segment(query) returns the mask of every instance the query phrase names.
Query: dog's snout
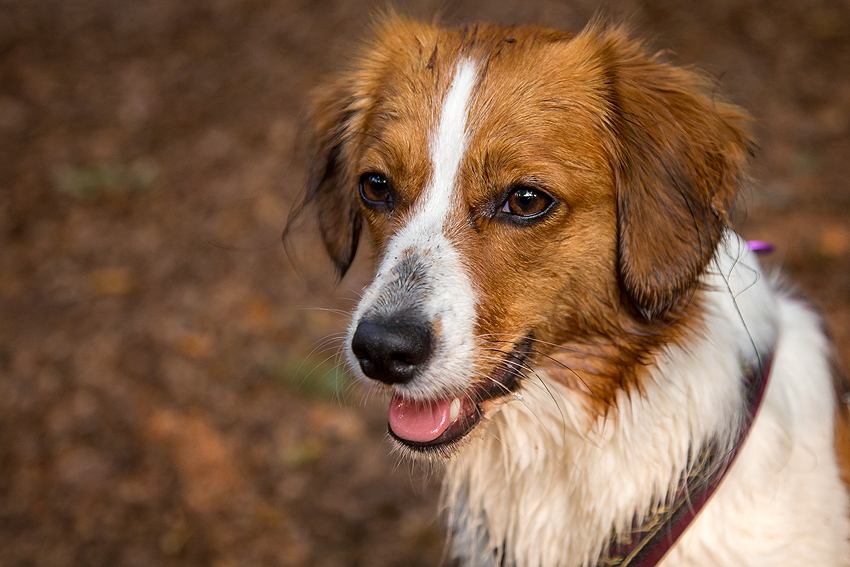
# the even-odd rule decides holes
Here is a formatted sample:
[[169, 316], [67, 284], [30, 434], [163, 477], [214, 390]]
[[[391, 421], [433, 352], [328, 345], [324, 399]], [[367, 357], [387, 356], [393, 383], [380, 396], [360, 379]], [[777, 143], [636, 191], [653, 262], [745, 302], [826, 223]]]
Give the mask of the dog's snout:
[[358, 324], [351, 343], [352, 350], [364, 374], [373, 379], [389, 384], [407, 383], [413, 379], [418, 371], [428, 360], [431, 354], [433, 343], [430, 326], [417, 321], [405, 320], [376, 321], [363, 318]]

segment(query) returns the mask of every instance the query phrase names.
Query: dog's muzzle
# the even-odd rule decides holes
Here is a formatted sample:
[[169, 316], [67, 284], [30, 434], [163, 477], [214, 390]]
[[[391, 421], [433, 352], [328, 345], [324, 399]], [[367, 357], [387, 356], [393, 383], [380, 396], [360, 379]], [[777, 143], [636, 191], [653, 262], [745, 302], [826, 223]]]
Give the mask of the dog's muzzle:
[[449, 446], [470, 432], [482, 418], [481, 401], [510, 390], [504, 385], [476, 379], [475, 298], [472, 287], [453, 249], [438, 235], [429, 240], [434, 245], [420, 250], [404, 248], [400, 251], [389, 250], [386, 261], [365, 293], [350, 328], [349, 361], [362, 372], [363, 377], [386, 386], [392, 395], [388, 415], [389, 433], [400, 443], [408, 448], [422, 451]]

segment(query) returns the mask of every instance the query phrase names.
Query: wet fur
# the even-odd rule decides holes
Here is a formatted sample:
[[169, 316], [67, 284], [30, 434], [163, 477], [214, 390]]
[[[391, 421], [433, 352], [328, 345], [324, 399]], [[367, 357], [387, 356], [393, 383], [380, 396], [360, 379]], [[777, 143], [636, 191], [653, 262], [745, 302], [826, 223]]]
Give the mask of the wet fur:
[[[520, 340], [533, 339], [532, 356], [520, 363], [524, 380], [519, 395], [487, 404], [485, 422], [459, 444], [433, 455], [447, 459], [446, 500], [455, 553], [471, 565], [592, 565], [608, 537], [663, 503], [703, 443], [730, 441], [742, 412], [739, 388], [743, 369], [776, 346], [776, 364], [765, 406], [740, 463], [695, 525], [665, 560], [665, 565], [850, 565], [847, 482], [850, 477], [850, 431], [846, 380], [827, 362], [829, 347], [814, 313], [766, 279], [729, 224], [753, 146], [744, 112], [719, 98], [713, 85], [698, 73], [669, 65], [619, 28], [594, 25], [577, 35], [534, 27], [503, 28], [481, 24], [448, 31], [391, 16], [383, 20], [348, 72], [316, 93], [311, 114], [313, 128], [308, 203], [316, 207], [324, 245], [342, 277], [353, 259], [364, 227], [374, 240], [381, 265], [353, 321], [382, 302], [391, 306], [404, 301], [404, 274], [422, 272], [433, 285], [416, 287], [414, 301], [428, 303], [432, 287], [474, 309], [474, 328], [458, 336], [449, 316], [430, 315], [454, 370], [434, 371], [404, 393], [416, 399], [462, 393], [458, 381], [484, 381]], [[474, 61], [478, 78], [467, 109], [469, 135], [454, 183], [458, 189], [445, 211], [443, 243], [432, 249], [402, 234], [420, 213], [434, 173], [430, 150], [443, 99], [452, 85], [460, 61]], [[542, 222], [520, 229], [500, 223], [492, 205], [519, 182], [543, 187], [555, 194], [560, 207]], [[383, 171], [398, 190], [396, 210], [387, 215], [361, 206], [356, 185], [360, 174]], [[450, 292], [435, 274], [447, 258], [470, 290]], [[416, 268], [403, 271], [399, 253]], [[459, 339], [472, 346], [453, 348]]]

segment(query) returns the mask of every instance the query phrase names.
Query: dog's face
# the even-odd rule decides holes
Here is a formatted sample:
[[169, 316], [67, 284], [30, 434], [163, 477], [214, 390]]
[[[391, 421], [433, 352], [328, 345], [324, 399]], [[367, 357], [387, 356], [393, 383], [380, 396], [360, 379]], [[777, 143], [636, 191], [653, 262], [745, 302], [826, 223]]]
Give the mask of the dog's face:
[[325, 246], [342, 274], [353, 258], [364, 222], [380, 254], [377, 273], [354, 314], [346, 350], [357, 375], [391, 389], [390, 432], [402, 446], [424, 452], [452, 448], [522, 384], [533, 363], [553, 366], [552, 375], [586, 392], [596, 406], [608, 404], [616, 391], [635, 378], [645, 351], [663, 343], [664, 332], [684, 311], [726, 225], [750, 142], [739, 126], [745, 118], [736, 109], [706, 96], [699, 77], [657, 61], [618, 31], [593, 30], [574, 36], [539, 28], [468, 27], [451, 32], [395, 19], [386, 22], [353, 70], [321, 93], [313, 112], [315, 131], [310, 197], [317, 205]]

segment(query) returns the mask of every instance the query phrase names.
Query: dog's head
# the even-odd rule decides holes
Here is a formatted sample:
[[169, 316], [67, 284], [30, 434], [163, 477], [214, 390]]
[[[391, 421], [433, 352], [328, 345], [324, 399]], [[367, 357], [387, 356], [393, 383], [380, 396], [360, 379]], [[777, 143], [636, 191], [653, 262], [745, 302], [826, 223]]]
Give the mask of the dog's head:
[[378, 271], [354, 314], [346, 347], [353, 369], [365, 380], [386, 385], [393, 394], [389, 416], [391, 433], [403, 446], [424, 451], [449, 448], [473, 429], [502, 398], [519, 389], [531, 361], [547, 357], [547, 345], [580, 344], [575, 356], [620, 352], [616, 365], [574, 361], [565, 382], [580, 369], [594, 376], [581, 385], [597, 398], [623, 387], [625, 367], [638, 364], [647, 344], [623, 336], [656, 337], [682, 315], [727, 225], [751, 142], [741, 127], [747, 118], [736, 108], [716, 99], [708, 83], [697, 74], [663, 63], [620, 30], [593, 26], [577, 36], [535, 27], [502, 28], [482, 24], [448, 31], [392, 17], [383, 23], [350, 72], [318, 94], [312, 113], [314, 130], [309, 198], [317, 206], [324, 245], [342, 276], [353, 260], [364, 223], [379, 253]]

